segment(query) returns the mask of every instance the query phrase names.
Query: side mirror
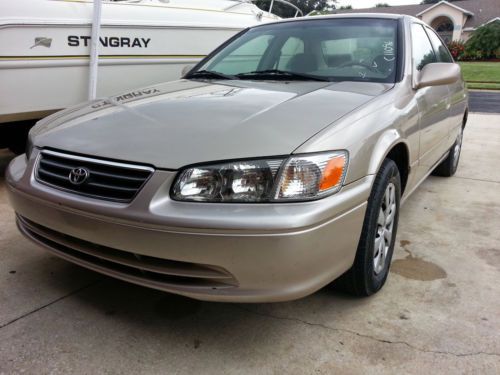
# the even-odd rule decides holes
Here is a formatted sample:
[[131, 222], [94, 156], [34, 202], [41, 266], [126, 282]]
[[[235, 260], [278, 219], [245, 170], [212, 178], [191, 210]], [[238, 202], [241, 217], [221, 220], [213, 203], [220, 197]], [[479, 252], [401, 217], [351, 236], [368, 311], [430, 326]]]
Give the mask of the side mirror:
[[183, 67], [181, 73], [181, 77], [183, 77], [195, 66], [193, 65], [187, 65]]
[[460, 79], [461, 75], [461, 71], [459, 65], [455, 63], [428, 63], [418, 74], [415, 87], [417, 89], [430, 86], [435, 86], [449, 84], [453, 83]]

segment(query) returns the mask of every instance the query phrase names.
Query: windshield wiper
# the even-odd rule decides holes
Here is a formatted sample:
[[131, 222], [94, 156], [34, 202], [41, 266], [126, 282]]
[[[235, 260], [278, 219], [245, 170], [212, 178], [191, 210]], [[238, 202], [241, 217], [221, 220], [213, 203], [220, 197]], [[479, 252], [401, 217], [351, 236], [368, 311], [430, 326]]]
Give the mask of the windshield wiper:
[[326, 77], [322, 77], [308, 74], [304, 73], [300, 73], [275, 69], [268, 70], [264, 70], [240, 73], [235, 76], [241, 79], [249, 78], [247, 79], [273, 79], [296, 80], [302, 80], [325, 81], [331, 81]]
[[185, 78], [199, 78], [218, 79], [226, 79], [228, 80], [239, 79], [238, 77], [214, 71], [206, 70], [199, 70], [201, 71], [196, 71], [188, 74]]

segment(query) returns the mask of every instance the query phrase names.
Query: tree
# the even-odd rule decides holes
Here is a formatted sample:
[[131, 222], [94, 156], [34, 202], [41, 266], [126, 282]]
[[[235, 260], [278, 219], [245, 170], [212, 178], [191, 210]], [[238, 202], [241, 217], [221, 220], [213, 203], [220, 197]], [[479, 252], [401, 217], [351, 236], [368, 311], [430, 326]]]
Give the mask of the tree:
[[344, 10], [353, 9], [352, 6], [353, 5], [344, 5], [346, 6], [341, 6], [338, 8], [336, 9]]
[[472, 34], [470, 38], [466, 43], [466, 53], [469, 55], [477, 55], [478, 58], [493, 58], [500, 49], [500, 21], [493, 21], [476, 29]]
[[[327, 9], [327, 8], [331, 7], [332, 1], [326, 0], [287, 0], [291, 3], [295, 5], [302, 10], [305, 15], [313, 11], [317, 11], [320, 12]], [[282, 3], [275, 1], [273, 5], [272, 12], [277, 15], [283, 18], [287, 18], [295, 16], [295, 10], [292, 8]], [[260, 8], [267, 11], [270, 5], [270, 0], [259, 0], [254, 3]]]
[[383, 7], [389, 7], [391, 6], [387, 3], [378, 3], [374, 6], [378, 8]]

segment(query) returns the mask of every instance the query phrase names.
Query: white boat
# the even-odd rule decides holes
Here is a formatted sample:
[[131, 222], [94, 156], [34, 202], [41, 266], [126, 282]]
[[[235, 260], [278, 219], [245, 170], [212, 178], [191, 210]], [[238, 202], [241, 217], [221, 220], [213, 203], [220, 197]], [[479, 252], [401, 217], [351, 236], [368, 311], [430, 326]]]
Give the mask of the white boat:
[[[164, 81], [178, 79], [184, 66], [197, 62], [212, 50], [237, 32], [249, 26], [280, 19], [269, 12], [263, 11], [249, 1], [213, 0], [129, 0], [125, 1], [102, 1], [98, 44], [97, 97], [103, 97]], [[55, 111], [88, 99], [89, 85], [89, 57], [91, 53], [91, 35], [94, 5], [92, 0], [0, 0], [0, 123], [24, 120], [39, 119]]]

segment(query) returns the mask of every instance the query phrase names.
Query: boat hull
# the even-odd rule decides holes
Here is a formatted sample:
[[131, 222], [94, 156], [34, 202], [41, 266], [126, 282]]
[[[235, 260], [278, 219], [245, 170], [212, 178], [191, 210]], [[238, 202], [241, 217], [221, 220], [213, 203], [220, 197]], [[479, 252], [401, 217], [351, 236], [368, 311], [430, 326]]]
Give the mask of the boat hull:
[[[46, 0], [24, 1], [7, 1], [0, 6], [0, 123], [5, 122], [40, 118], [50, 113], [86, 100], [88, 96], [89, 62], [92, 7], [92, 1]], [[104, 97], [161, 82], [178, 79], [185, 65], [194, 64], [226, 40], [245, 27], [272, 20], [272, 17], [263, 17], [249, 8], [244, 11], [220, 11], [215, 9], [179, 8], [172, 2], [151, 7], [154, 2], [125, 4], [104, 2], [102, 10], [103, 14], [99, 42], [99, 59], [97, 97]], [[36, 8], [23, 17], [19, 10], [24, 2]], [[50, 14], [50, 17], [36, 16], [34, 14]]]

